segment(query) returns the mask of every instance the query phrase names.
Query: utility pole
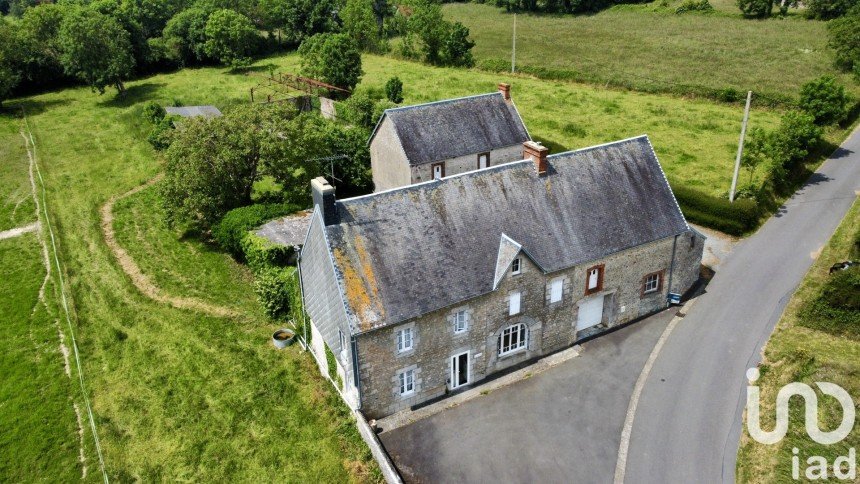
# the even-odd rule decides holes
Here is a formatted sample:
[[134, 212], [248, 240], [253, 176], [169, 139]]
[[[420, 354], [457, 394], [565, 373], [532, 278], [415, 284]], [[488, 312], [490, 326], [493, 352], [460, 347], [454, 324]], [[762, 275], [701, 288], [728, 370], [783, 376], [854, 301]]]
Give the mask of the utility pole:
[[734, 172], [729, 196], [730, 202], [733, 202], [735, 194], [740, 165], [742, 157], [744, 141], [745, 141], [745, 134], [748, 121], [750, 107], [751, 101], [752, 91], [748, 91], [745, 110], [743, 120], [736, 160], [734, 168]]
[[515, 69], [516, 47], [516, 23], [517, 15], [515, 12], [513, 23], [513, 29], [512, 52], [512, 64], [511, 73], [515, 73]]

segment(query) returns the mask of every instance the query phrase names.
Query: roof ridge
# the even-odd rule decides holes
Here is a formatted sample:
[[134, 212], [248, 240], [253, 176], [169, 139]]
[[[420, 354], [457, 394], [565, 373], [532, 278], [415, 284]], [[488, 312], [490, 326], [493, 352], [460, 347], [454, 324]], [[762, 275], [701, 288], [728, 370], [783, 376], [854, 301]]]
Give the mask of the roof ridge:
[[556, 158], [570, 155], [572, 154], [585, 152], [596, 149], [629, 142], [636, 140], [643, 139], [647, 140], [650, 147], [650, 141], [647, 134], [639, 135], [619, 140], [594, 145], [581, 148], [548, 155], [547, 158]]
[[414, 104], [406, 106], [402, 106], [385, 109], [385, 113], [405, 111], [419, 108], [445, 104], [461, 101], [497, 95], [502, 96], [501, 92], [496, 91], [494, 92], [465, 96], [457, 98], [446, 99], [418, 104]]

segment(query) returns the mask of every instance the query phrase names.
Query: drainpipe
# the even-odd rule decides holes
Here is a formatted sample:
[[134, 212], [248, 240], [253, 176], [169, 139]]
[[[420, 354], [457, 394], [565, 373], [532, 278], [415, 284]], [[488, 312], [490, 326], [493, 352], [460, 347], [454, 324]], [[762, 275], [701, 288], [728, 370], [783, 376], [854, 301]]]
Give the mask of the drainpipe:
[[353, 369], [354, 383], [357, 390], [358, 399], [356, 411], [362, 409], [362, 396], [360, 379], [358, 361], [358, 345], [357, 340], [354, 334], [351, 337], [352, 361], [353, 365]]
[[677, 238], [681, 235], [677, 233], [674, 237], [673, 241], [672, 256], [670, 264], [668, 281], [667, 286], [667, 294], [666, 307], [668, 308], [670, 305], [668, 298], [668, 294], [672, 292], [672, 282], [675, 262], [676, 254]]
[[304, 344], [305, 350], [310, 350], [309, 345], [307, 337], [307, 321], [305, 309], [305, 298], [303, 288], [303, 281], [301, 268], [301, 264], [302, 252], [298, 250], [297, 259], [297, 266], [299, 279], [300, 289], [300, 293], [302, 304], [302, 315], [304, 338]]

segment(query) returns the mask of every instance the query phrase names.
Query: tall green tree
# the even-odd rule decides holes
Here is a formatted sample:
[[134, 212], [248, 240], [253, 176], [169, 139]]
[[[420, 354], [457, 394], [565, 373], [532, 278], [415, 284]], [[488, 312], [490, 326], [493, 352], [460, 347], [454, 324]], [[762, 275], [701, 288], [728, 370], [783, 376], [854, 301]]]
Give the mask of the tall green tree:
[[444, 20], [441, 10], [441, 6], [433, 0], [418, 0], [414, 5], [412, 14], [407, 21], [408, 37], [413, 36], [417, 39], [423, 60], [431, 64], [437, 65], [442, 63], [442, 49], [448, 33], [449, 26]]
[[337, 34], [325, 33], [316, 35], [306, 40], [300, 47], [299, 52], [302, 58], [301, 63], [302, 74], [344, 89], [351, 90], [357, 85], [363, 75], [360, 50], [355, 40], [345, 34]]
[[206, 26], [210, 13], [203, 8], [193, 7], [178, 13], [168, 21], [163, 31], [163, 39], [173, 58], [182, 65], [192, 64], [202, 62], [208, 58], [205, 47], [206, 41]]
[[59, 31], [58, 42], [61, 51], [60, 60], [67, 74], [78, 78], [100, 93], [104, 93], [106, 86], [113, 86], [121, 93], [125, 91], [124, 81], [132, 74], [135, 60], [132, 56], [129, 35], [113, 17], [86, 8], [77, 8], [70, 11], [64, 18]]
[[259, 40], [257, 30], [247, 17], [233, 10], [224, 9], [213, 12], [208, 18], [205, 29], [206, 37], [205, 50], [208, 55], [226, 65], [236, 68], [248, 66], [251, 62], [251, 56], [257, 51]]
[[53, 4], [44, 4], [26, 10], [17, 27], [17, 41], [15, 45], [19, 55], [21, 77], [30, 87], [42, 86], [58, 80], [64, 78], [63, 66], [60, 61], [60, 47], [58, 41], [59, 31], [67, 8], [63, 5]]
[[18, 82], [19, 77], [14, 68], [15, 61], [14, 57], [15, 35], [10, 24], [0, 21], [0, 106]]
[[851, 9], [844, 17], [836, 19], [828, 23], [829, 44], [836, 52], [835, 60], [837, 67], [845, 71], [855, 71], [857, 80], [860, 81], [860, 4]]
[[292, 45], [298, 45], [308, 38], [318, 33], [329, 32], [337, 30], [336, 13], [341, 6], [341, 0], [259, 0], [258, 11], [264, 27], [271, 32], [277, 32], [280, 39], [281, 35], [284, 41]]
[[343, 22], [343, 31], [355, 40], [361, 49], [370, 52], [376, 52], [382, 50], [382, 41], [373, 8], [373, 0], [347, 0], [344, 8], [340, 13], [340, 17]]
[[140, 27], [145, 38], [151, 38], [160, 36], [168, 20], [181, 11], [188, 7], [189, 0], [122, 0], [122, 8], [131, 17], [135, 20]]
[[839, 84], [833, 76], [825, 76], [808, 82], [802, 86], [798, 105], [805, 112], [813, 116], [816, 124], [823, 125], [841, 122], [848, 114], [850, 102], [850, 97], [843, 86]]
[[475, 45], [475, 42], [469, 39], [469, 29], [459, 22], [451, 24], [446, 33], [446, 37], [442, 47], [442, 58], [445, 65], [464, 67], [474, 67], [474, 61], [471, 50]]

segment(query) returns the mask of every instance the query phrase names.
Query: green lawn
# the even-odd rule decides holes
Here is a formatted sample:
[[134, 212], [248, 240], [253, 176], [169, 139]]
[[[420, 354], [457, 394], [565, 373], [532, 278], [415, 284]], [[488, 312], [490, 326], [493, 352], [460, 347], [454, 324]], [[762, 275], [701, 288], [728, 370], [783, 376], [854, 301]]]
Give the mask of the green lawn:
[[[653, 4], [630, 6], [621, 6], [592, 15], [572, 16], [518, 14], [517, 19], [517, 65], [572, 72], [574, 77], [600, 83], [610, 82], [647, 91], [689, 92], [684, 86], [700, 86], [711, 89], [735, 88], [740, 91], [752, 90], [758, 94], [795, 96], [804, 82], [825, 74], [835, 74], [832, 51], [828, 48], [825, 23], [797, 18], [756, 21], [725, 15], [676, 14], [651, 11]], [[470, 3], [445, 4], [443, 11], [448, 19], [459, 21], [466, 25], [477, 44], [473, 51], [478, 63], [495, 58], [510, 66], [513, 16], [494, 6]], [[838, 74], [844, 83], [857, 94], [860, 90], [848, 75]]]
[[36, 220], [35, 211], [28, 175], [28, 161], [20, 133], [16, 124], [5, 124], [0, 127], [0, 137], [8, 141], [0, 144], [0, 231], [6, 230], [28, 224]]
[[[26, 234], [16, 238], [0, 240], [0, 317], [0, 420], [0, 482], [71, 482], [80, 480], [83, 470], [78, 458], [81, 444], [72, 399], [78, 392], [65, 372], [58, 331], [59, 319], [54, 305], [49, 302], [50, 309], [38, 301], [39, 290], [45, 277], [45, 270], [38, 242], [35, 234]], [[98, 465], [87, 461], [87, 465], [93, 472]]]
[[[853, 207], [818, 258], [790, 301], [765, 350], [765, 357], [761, 369], [762, 429], [771, 430], [774, 425], [774, 404], [777, 392], [785, 384], [796, 381], [813, 385], [817, 381], [833, 382], [841, 386], [856, 400], [860, 392], [860, 341], [838, 336], [828, 332], [803, 326], [800, 316], [801, 308], [816, 298], [829, 277], [828, 270], [833, 263], [847, 259], [851, 251], [851, 247], [860, 228], [860, 202], [855, 202]], [[792, 399], [791, 403], [789, 432], [783, 441], [774, 445], [764, 445], [754, 442], [745, 431], [738, 457], [737, 476], [739, 482], [767, 483], [792, 481], [791, 470], [792, 447], [800, 449], [801, 478], [806, 467], [806, 459], [811, 455], [825, 456], [831, 465], [837, 455], [847, 455], [848, 449], [860, 447], [860, 419], [856, 420], [854, 429], [843, 442], [828, 446], [815, 443], [805, 434], [802, 399]], [[819, 413], [821, 430], [834, 430], [838, 425], [842, 416], [839, 404], [833, 398], [820, 398], [819, 403], [823, 408]]]

